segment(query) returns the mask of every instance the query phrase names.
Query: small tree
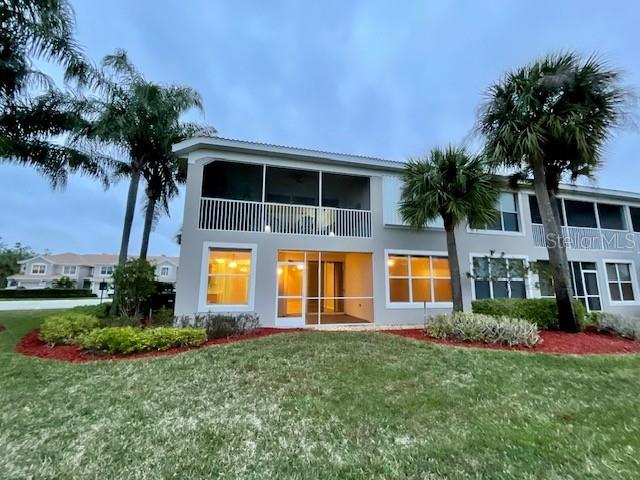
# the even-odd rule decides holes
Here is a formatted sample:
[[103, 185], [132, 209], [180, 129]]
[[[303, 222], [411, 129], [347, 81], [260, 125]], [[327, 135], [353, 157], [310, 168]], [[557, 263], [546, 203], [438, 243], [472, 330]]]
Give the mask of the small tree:
[[426, 158], [409, 161], [404, 171], [400, 210], [403, 220], [415, 228], [423, 228], [431, 221], [439, 217], [443, 219], [447, 242], [448, 258], [450, 267], [454, 311], [463, 311], [463, 305], [460, 270], [454, 229], [464, 221], [477, 225], [489, 224], [495, 216], [498, 191], [495, 178], [487, 169], [481, 157], [468, 155], [463, 147], [450, 146], [444, 150], [435, 147]]
[[18, 273], [20, 269], [19, 261], [35, 256], [36, 254], [31, 248], [17, 243], [12, 247], [7, 246], [0, 240], [0, 288], [5, 288], [7, 283], [7, 277], [14, 274]]
[[53, 281], [52, 284], [53, 288], [66, 289], [70, 289], [75, 288], [76, 284], [72, 279], [66, 276], [64, 276], [60, 278]]
[[144, 303], [155, 290], [155, 268], [150, 263], [143, 259], [128, 260], [123, 266], [117, 266], [113, 273], [114, 289], [119, 292], [120, 296], [117, 314], [133, 317], [139, 317], [141, 307]]

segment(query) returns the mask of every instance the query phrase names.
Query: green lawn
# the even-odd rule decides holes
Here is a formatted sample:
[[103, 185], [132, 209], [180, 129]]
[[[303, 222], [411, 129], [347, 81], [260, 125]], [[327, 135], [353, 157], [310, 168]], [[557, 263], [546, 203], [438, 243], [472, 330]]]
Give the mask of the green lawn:
[[140, 479], [173, 478], [365, 479], [448, 478], [576, 479], [637, 478], [640, 467], [640, 356], [577, 358], [455, 348], [433, 345], [379, 333], [296, 333], [213, 347], [172, 357], [115, 362], [72, 364], [26, 358], [13, 353], [18, 337], [38, 324], [44, 312], [1, 312], [0, 321], [9, 328], [0, 334], [0, 477], [8, 479]]

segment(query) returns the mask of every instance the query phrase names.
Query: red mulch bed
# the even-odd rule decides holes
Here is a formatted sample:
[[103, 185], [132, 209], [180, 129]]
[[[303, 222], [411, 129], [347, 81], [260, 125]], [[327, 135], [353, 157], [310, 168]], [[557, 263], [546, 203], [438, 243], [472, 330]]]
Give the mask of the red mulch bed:
[[76, 345], [68, 345], [50, 346], [38, 338], [39, 330], [34, 330], [25, 335], [16, 346], [16, 351], [24, 355], [42, 358], [64, 361], [74, 363], [101, 360], [121, 360], [172, 355], [213, 345], [223, 344], [252, 339], [283, 333], [288, 333], [302, 330], [299, 329], [259, 328], [250, 333], [223, 338], [210, 340], [197, 347], [180, 347], [167, 350], [115, 355], [111, 354], [100, 355], [83, 351]]
[[7, 328], [3, 325], [1, 324], [0, 324], [0, 332], [1, 332]]
[[407, 330], [385, 330], [384, 333], [392, 334], [414, 339], [441, 344], [463, 347], [535, 352], [553, 354], [609, 354], [640, 353], [640, 342], [599, 332], [591, 332], [569, 333], [553, 331], [540, 331], [542, 342], [532, 348], [522, 347], [512, 347], [480, 342], [465, 342], [431, 337], [426, 334], [423, 329], [411, 329]]

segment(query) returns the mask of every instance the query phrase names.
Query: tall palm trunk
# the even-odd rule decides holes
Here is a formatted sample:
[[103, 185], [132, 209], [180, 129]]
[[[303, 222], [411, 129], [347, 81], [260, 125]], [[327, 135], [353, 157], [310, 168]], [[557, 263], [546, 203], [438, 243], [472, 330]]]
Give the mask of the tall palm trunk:
[[150, 236], [156, 205], [156, 201], [153, 197], [148, 197], [148, 201], [146, 206], [145, 215], [145, 219], [140, 252], [140, 258], [146, 260], [147, 256]]
[[454, 312], [459, 312], [463, 311], [463, 301], [461, 283], [460, 271], [456, 240], [454, 231], [455, 227], [453, 223], [450, 219], [445, 219], [445, 226], [448, 257], [449, 265], [450, 269]]
[[575, 332], [580, 331], [573, 303], [571, 284], [569, 274], [569, 266], [564, 248], [563, 240], [559, 223], [556, 220], [558, 216], [554, 211], [547, 186], [545, 170], [542, 160], [535, 160], [533, 164], [534, 187], [544, 228], [549, 259], [558, 309], [560, 329], [569, 332]]
[[[559, 245], [559, 250], [562, 257], [562, 264], [567, 266], [567, 271], [569, 275], [571, 275], [569, 265], [566, 249], [565, 235], [562, 229], [562, 215], [560, 210], [558, 206], [558, 200], [556, 193], [553, 189], [548, 188], [549, 195], [550, 201], [556, 222], [557, 227], [562, 239]], [[574, 295], [570, 277], [569, 282], [567, 286], [570, 292], [572, 299]]]
[[118, 264], [121, 266], [126, 262], [128, 255], [128, 250], [135, 209], [139, 184], [140, 178], [140, 171], [135, 167], [131, 175], [128, 193], [124, 221]]

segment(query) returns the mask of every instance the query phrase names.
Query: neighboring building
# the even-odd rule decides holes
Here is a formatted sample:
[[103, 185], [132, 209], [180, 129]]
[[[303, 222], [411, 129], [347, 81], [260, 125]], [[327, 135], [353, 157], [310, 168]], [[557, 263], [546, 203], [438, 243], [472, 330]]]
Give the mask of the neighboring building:
[[[194, 138], [175, 145], [174, 150], [189, 161], [176, 306], [177, 315], [191, 315], [197, 312], [258, 312], [263, 325], [291, 327], [331, 324], [421, 324], [427, 314], [451, 311], [451, 289], [444, 230], [439, 222], [419, 232], [404, 225], [398, 211], [403, 163], [381, 159], [217, 138]], [[566, 185], [560, 192], [562, 216], [576, 295], [590, 310], [640, 313], [638, 270], [640, 226], [640, 194]], [[476, 298], [554, 296], [549, 282], [541, 275], [519, 267], [547, 259], [544, 232], [532, 190], [524, 186], [516, 191], [505, 188], [499, 199], [500, 216], [494, 225], [477, 230], [464, 225], [456, 230], [465, 308]]]
[[[109, 294], [111, 290], [113, 268], [118, 264], [118, 256], [107, 254], [85, 254], [63, 253], [51, 255], [42, 255], [27, 259], [19, 262], [21, 269], [20, 273], [7, 277], [8, 289], [24, 288], [29, 289], [50, 288], [54, 281], [63, 277], [68, 277], [76, 283], [76, 287], [89, 289], [100, 296], [100, 282], [106, 282], [109, 286]], [[165, 256], [151, 256], [147, 258], [155, 267], [157, 281], [175, 284], [178, 267], [178, 258]]]

